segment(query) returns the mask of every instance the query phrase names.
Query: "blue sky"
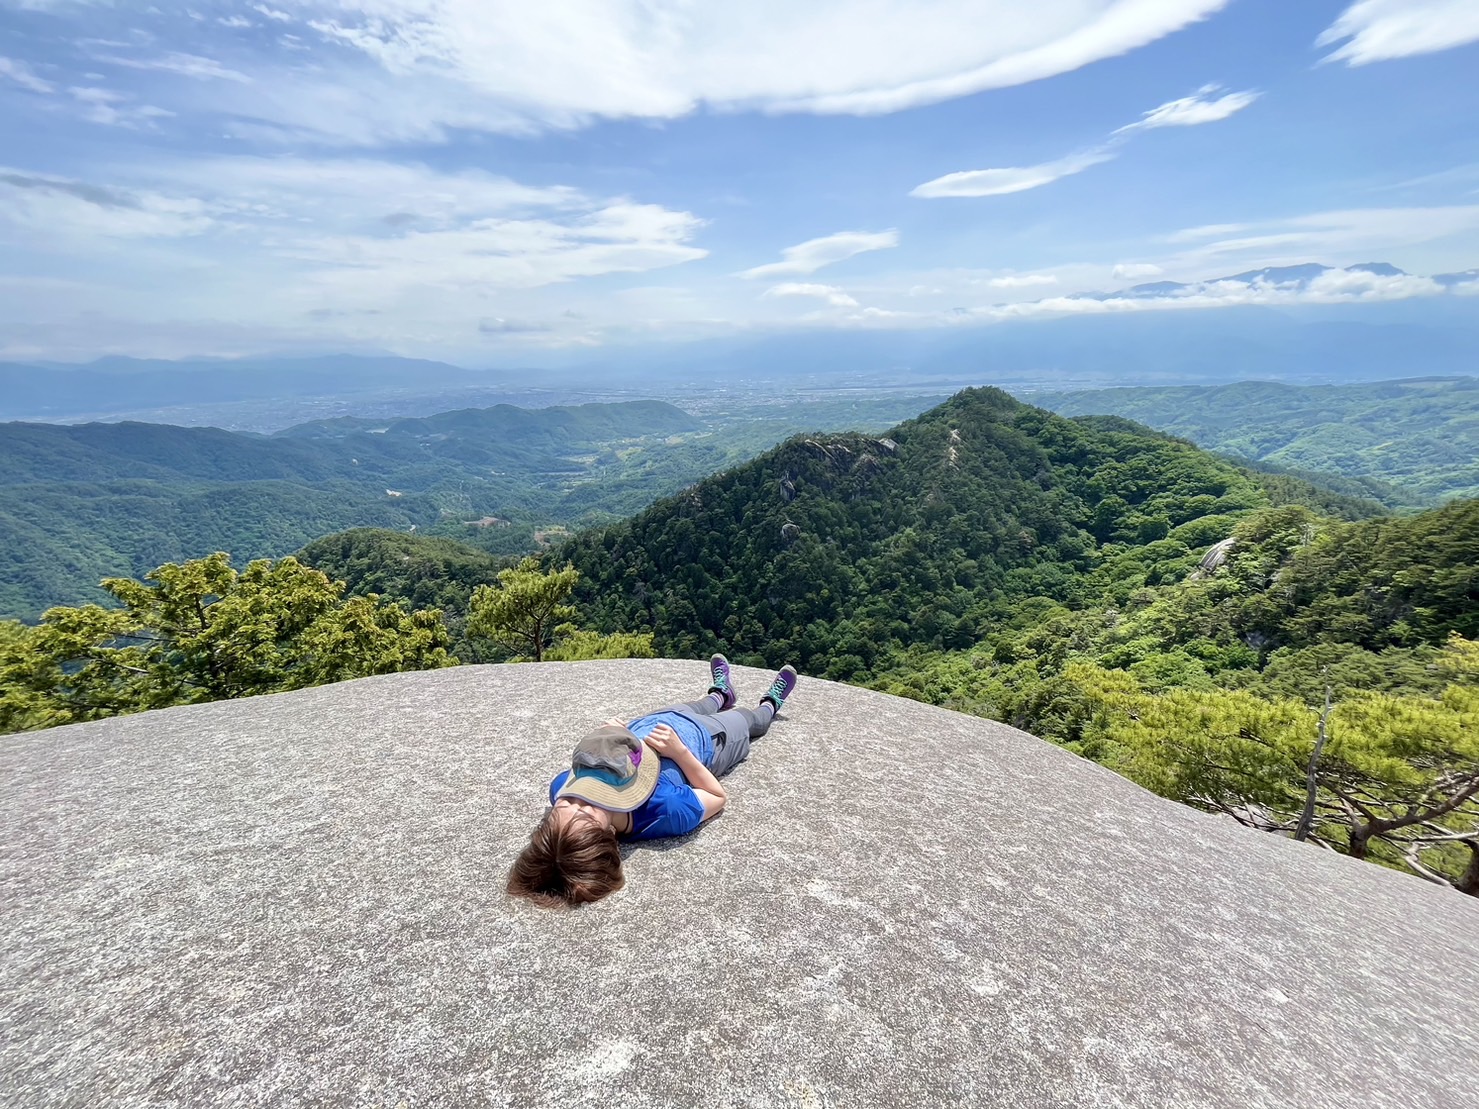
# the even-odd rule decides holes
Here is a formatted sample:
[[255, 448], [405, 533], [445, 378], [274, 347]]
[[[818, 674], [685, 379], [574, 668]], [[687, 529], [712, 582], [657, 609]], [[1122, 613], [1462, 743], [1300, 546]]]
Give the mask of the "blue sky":
[[156, 356], [365, 349], [504, 366], [544, 353], [792, 328], [941, 328], [1157, 304], [1073, 297], [1153, 279], [1199, 282], [1271, 264], [1391, 261], [1416, 276], [1341, 275], [1301, 288], [1206, 285], [1169, 307], [1362, 302], [1445, 295], [1427, 276], [1479, 266], [1479, 10], [1474, 0], [813, 0], [548, 0], [286, 0], [142, 4], [54, 0], [0, 0], [0, 358], [84, 359], [109, 352]]

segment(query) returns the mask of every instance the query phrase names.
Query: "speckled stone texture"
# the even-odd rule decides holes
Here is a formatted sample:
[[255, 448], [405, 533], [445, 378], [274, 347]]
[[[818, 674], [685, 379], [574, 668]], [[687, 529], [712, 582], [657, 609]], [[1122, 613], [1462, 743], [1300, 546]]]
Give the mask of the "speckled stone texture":
[[[629, 850], [627, 889], [594, 907], [558, 914], [511, 902], [501, 890], [508, 865], [544, 809], [546, 784], [586, 726], [703, 692], [704, 663], [660, 660], [465, 668], [378, 678], [272, 697], [175, 709], [0, 740], [0, 1102], [7, 1106], [896, 1106], [1475, 1106], [1479, 1038], [1479, 903], [1414, 879], [1232, 825], [1155, 798], [1103, 769], [1006, 726], [806, 677], [780, 721], [730, 779], [730, 810], [693, 836]], [[769, 675], [735, 668], [746, 703]]]

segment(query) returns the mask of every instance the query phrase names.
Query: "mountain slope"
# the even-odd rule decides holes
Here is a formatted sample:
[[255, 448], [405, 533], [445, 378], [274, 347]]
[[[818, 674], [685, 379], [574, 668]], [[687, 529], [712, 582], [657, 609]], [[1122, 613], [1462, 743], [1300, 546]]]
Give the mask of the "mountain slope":
[[0, 615], [33, 618], [50, 605], [105, 599], [96, 586], [103, 576], [139, 576], [162, 563], [227, 550], [239, 560], [287, 554], [318, 537], [350, 527], [426, 528], [440, 522], [520, 517], [524, 530], [491, 536], [526, 546], [533, 523], [570, 522], [634, 509], [693, 476], [682, 458], [675, 473], [641, 471], [646, 449], [665, 457], [667, 438], [701, 429], [694, 417], [660, 401], [527, 410], [504, 406], [394, 422], [378, 433], [356, 426], [304, 427], [273, 437], [141, 423], [62, 425], [14, 423], [0, 426]]
[[0, 484], [64, 481], [107, 481], [123, 477], [195, 481], [291, 480], [302, 481], [391, 479], [415, 481], [432, 468], [454, 476], [475, 476], [490, 466], [507, 471], [536, 472], [569, 468], [569, 454], [620, 439], [671, 435], [698, 430], [702, 425], [682, 410], [659, 401], [636, 401], [524, 410], [508, 404], [391, 421], [331, 420], [296, 426], [269, 437], [204, 428], [130, 422], [71, 425], [13, 423], [4, 425], [0, 445]]
[[1479, 377], [1411, 379], [1339, 386], [1296, 386], [1270, 381], [1247, 381], [1221, 386], [1152, 387], [1023, 394], [1025, 400], [1065, 415], [1113, 413], [1189, 439], [1208, 449], [1297, 470], [1394, 483], [1407, 492], [1409, 504], [1433, 498], [1479, 496]]
[[1120, 572], [1143, 581], [1190, 571], [1198, 551], [1228, 534], [1237, 513], [1275, 501], [1258, 477], [1192, 446], [1117, 419], [1073, 421], [1018, 403], [997, 389], [968, 390], [883, 437], [839, 436], [794, 439], [746, 465], [712, 478], [626, 522], [580, 535], [558, 553], [583, 571], [582, 602], [610, 627], [654, 627], [660, 652], [697, 656], [719, 646], [738, 657], [793, 661], [806, 670], [844, 677], [864, 671], [890, 647], [925, 643], [947, 647], [971, 644], [1024, 597], [1081, 600], [1091, 575], [1113, 557], [1135, 552]]

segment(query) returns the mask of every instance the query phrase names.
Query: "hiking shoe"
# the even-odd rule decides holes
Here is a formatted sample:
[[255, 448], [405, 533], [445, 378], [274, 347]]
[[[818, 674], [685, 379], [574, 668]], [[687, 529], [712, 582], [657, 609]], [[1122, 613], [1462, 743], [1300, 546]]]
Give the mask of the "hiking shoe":
[[711, 658], [710, 665], [712, 683], [707, 692], [711, 694], [718, 694], [721, 700], [720, 711], [732, 708], [738, 699], [732, 685], [729, 662], [722, 654], [716, 654]]
[[771, 686], [761, 700], [771, 702], [777, 714], [787, 699], [795, 689], [798, 678], [797, 671], [787, 663], [777, 674]]

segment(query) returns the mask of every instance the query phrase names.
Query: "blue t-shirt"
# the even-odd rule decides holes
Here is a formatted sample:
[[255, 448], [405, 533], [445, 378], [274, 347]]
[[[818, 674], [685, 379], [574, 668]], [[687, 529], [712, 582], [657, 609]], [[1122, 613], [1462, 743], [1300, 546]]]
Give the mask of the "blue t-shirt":
[[[662, 758], [657, 784], [651, 797], [631, 814], [633, 830], [629, 838], [637, 839], [684, 835], [696, 829], [703, 821], [703, 805], [695, 792], [673, 760]], [[704, 766], [708, 766], [713, 756], [713, 740], [707, 730], [682, 714], [674, 712], [659, 712], [642, 717], [627, 726], [639, 738], [644, 738], [659, 724], [668, 724]], [[549, 793], [551, 805], [570, 775], [570, 771], [562, 771], [551, 783]]]

